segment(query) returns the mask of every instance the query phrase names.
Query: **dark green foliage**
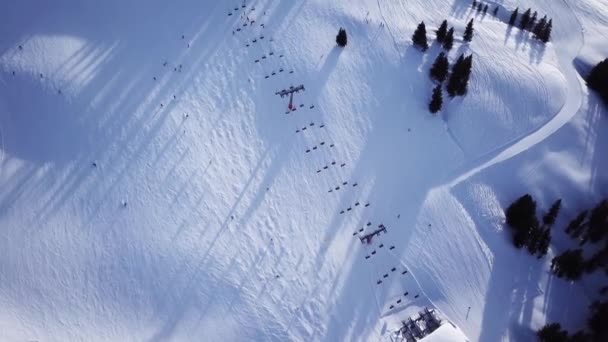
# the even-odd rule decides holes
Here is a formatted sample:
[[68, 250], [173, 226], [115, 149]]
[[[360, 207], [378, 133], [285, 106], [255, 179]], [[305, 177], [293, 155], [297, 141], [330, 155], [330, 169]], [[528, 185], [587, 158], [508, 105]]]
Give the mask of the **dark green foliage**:
[[447, 33], [447, 29], [448, 25], [447, 20], [444, 20], [437, 31], [436, 32], [436, 40], [441, 43], [443, 42], [445, 37]]
[[519, 198], [507, 208], [506, 213], [506, 221], [508, 225], [515, 229], [520, 230], [528, 230], [532, 226], [533, 220], [536, 214], [536, 203], [533, 199], [531, 195], [525, 194]]
[[530, 21], [531, 15], [531, 9], [529, 8], [523, 13], [521, 18], [520, 21], [519, 28], [523, 30], [524, 29], [526, 29]]
[[560, 323], [552, 323], [546, 325], [537, 332], [537, 336], [540, 342], [568, 342], [568, 332], [562, 329]]
[[592, 210], [589, 218], [587, 231], [586, 238], [593, 243], [596, 243], [605, 237], [608, 233], [608, 200], [603, 200]]
[[346, 31], [342, 28], [340, 28], [337, 36], [336, 37], [336, 43], [341, 47], [345, 47], [347, 44], [347, 36]]
[[486, 14], [488, 10], [488, 5], [486, 4], [483, 9], [483, 14]]
[[588, 211], [584, 210], [574, 219], [570, 222], [566, 229], [566, 233], [572, 237], [573, 238], [579, 238], [583, 232], [585, 228], [585, 220], [587, 217]]
[[475, 0], [473, 0], [472, 7], [475, 8], [476, 8], [477, 4], [477, 1]]
[[591, 71], [587, 79], [587, 83], [590, 88], [598, 92], [602, 98], [605, 103], [608, 104], [608, 57], [595, 66]]
[[483, 8], [483, 5], [480, 1], [477, 6], [477, 12], [481, 12]]
[[552, 28], [552, 19], [550, 19], [544, 29], [541, 34], [540, 39], [543, 43], [547, 43], [551, 38]]
[[537, 19], [537, 13], [535, 10], [531, 17], [528, 24], [527, 23], [526, 30], [530, 31], [534, 29]]
[[563, 277], [569, 280], [578, 280], [582, 275], [584, 269], [585, 263], [583, 258], [581, 248], [576, 250], [568, 250], [558, 256], [553, 258], [551, 266], [551, 270], [559, 277]]
[[538, 255], [537, 258], [539, 259], [546, 255], [548, 251], [550, 244], [551, 240], [551, 236], [550, 229], [545, 227], [542, 231], [542, 233], [538, 242], [537, 251]]
[[531, 255], [537, 255], [538, 260], [542, 257], [547, 254], [550, 245], [551, 239], [551, 235], [549, 227], [542, 227], [538, 225], [534, 225], [529, 231], [525, 242], [528, 250]]
[[498, 15], [499, 8], [497, 5], [493, 11], [493, 16], [497, 17], [496, 16]]
[[443, 48], [448, 51], [452, 49], [453, 45], [453, 39], [454, 29], [452, 26], [448, 31], [444, 39], [443, 44]]
[[518, 14], [518, 8], [516, 8], [512, 13], [510, 18], [509, 21], [509, 25], [513, 26], [514, 25], [516, 20], [517, 20]]
[[528, 193], [518, 199], [509, 206], [505, 212], [507, 224], [512, 228], [514, 244], [518, 249], [526, 245], [532, 229], [538, 228], [538, 220], [536, 217], [536, 203]]
[[529, 231], [528, 234], [526, 242], [526, 246], [530, 254], [533, 255], [537, 253], [539, 249], [540, 245], [540, 241], [542, 237], [543, 233], [543, 229], [538, 225], [534, 226], [532, 226]]
[[533, 33], [535, 38], [540, 40], [540, 38], [545, 29], [545, 28], [547, 24], [547, 16], [545, 15], [537, 22], [532, 30]]
[[553, 203], [551, 207], [547, 213], [543, 218], [543, 223], [547, 226], [552, 226], [554, 223], [561, 207], [561, 199], [558, 199]]
[[444, 52], [441, 52], [437, 57], [430, 70], [430, 75], [432, 79], [436, 80], [441, 83], [446, 79], [449, 69], [449, 62]]
[[585, 270], [589, 273], [593, 272], [599, 268], [603, 268], [605, 273], [608, 274], [608, 238], [605, 242], [604, 247], [595, 253], [586, 261]]
[[437, 113], [440, 109], [441, 111], [443, 101], [442, 96], [442, 92], [441, 85], [437, 85], [433, 90], [432, 98], [430, 103], [429, 104], [429, 109], [432, 114]]
[[467, 26], [464, 33], [463, 38], [465, 41], [469, 42], [472, 40], [473, 36], [473, 30], [474, 32], [473, 25], [473, 19], [471, 19], [467, 25]]
[[472, 54], [465, 58], [462, 54], [452, 68], [452, 72], [448, 81], [447, 88], [448, 95], [452, 97], [457, 96], [463, 96], [467, 94], [468, 88], [468, 83], [472, 67]]
[[568, 341], [569, 342], [593, 342], [592, 338], [590, 334], [583, 332], [585, 331], [579, 330], [581, 331], [577, 331], [575, 334], [571, 335]]
[[414, 45], [418, 46], [422, 51], [426, 51], [428, 48], [428, 44], [426, 34], [426, 28], [424, 22], [421, 22], [418, 26], [413, 35], [412, 38]]
[[595, 341], [608, 341], [608, 302], [594, 302], [590, 307], [591, 315], [587, 322]]

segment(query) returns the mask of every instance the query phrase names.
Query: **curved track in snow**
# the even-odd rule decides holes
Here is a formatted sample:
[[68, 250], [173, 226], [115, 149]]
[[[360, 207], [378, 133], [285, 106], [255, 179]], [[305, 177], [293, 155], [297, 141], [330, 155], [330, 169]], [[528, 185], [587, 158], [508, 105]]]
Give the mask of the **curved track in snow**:
[[579, 110], [582, 104], [583, 88], [584, 84], [573, 64], [574, 59], [577, 57], [584, 44], [584, 39], [583, 28], [580, 22], [576, 16], [572, 11], [568, 3], [564, 0], [563, 4], [571, 11], [567, 11], [577, 23], [579, 28], [578, 33], [578, 39], [566, 39], [562, 42], [556, 42], [557, 57], [559, 61], [562, 72], [566, 80], [568, 89], [564, 105], [561, 109], [553, 118], [543, 125], [529, 133], [493, 150], [481, 157], [475, 162], [478, 166], [466, 166], [467, 171], [461, 174], [449, 183], [450, 188], [454, 186], [485, 169], [522, 153], [541, 142], [554, 133], [568, 122]]

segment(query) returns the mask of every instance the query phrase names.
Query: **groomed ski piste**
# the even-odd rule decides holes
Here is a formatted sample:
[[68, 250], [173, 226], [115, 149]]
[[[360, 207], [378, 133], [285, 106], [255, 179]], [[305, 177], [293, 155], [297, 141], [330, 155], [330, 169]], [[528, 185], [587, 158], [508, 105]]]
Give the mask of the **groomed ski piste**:
[[[595, 290], [592, 282], [569, 283], [550, 275], [548, 262], [566, 246], [555, 236], [549, 253], [542, 261], [514, 248], [504, 226], [503, 208], [526, 191], [532, 194], [543, 211], [558, 197], [564, 201], [556, 226], [562, 226], [576, 213], [608, 195], [605, 150], [608, 145], [606, 108], [580, 77], [589, 66], [608, 56], [608, 5], [594, 0], [487, 1], [491, 10], [484, 15], [471, 8], [469, 0], [389, 0], [129, 1], [23, 0], [4, 4], [0, 19], [0, 341], [390, 341], [405, 319], [428, 307], [439, 311], [445, 323], [423, 341], [531, 341], [536, 330], [548, 322], [559, 321], [568, 330], [582, 327]], [[444, 93], [444, 109], [435, 117], [427, 108], [433, 86], [427, 72], [440, 50], [433, 32], [445, 18], [455, 29], [455, 44], [448, 57], [453, 63], [462, 52], [474, 57], [468, 96], [451, 99]], [[513, 8], [532, 9], [553, 19], [553, 39], [545, 46], [507, 22]], [[425, 21], [431, 48], [423, 53], [412, 46], [411, 36], [420, 21]], [[461, 40], [465, 25], [473, 17], [476, 30], [471, 44]], [[348, 46], [339, 49], [334, 39], [340, 26], [347, 30]], [[276, 94], [299, 86], [289, 110], [290, 97]], [[501, 8], [497, 17], [490, 14], [495, 5]]]

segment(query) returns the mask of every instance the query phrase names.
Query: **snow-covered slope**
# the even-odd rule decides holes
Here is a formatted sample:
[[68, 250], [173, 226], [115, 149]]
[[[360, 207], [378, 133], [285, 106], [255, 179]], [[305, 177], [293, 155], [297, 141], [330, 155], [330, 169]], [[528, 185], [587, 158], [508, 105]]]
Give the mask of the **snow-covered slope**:
[[[544, 46], [505, 24], [507, 11], [523, 4], [501, 0], [499, 18], [471, 11], [468, 0], [253, 1], [245, 4], [207, 1], [55, 1], [27, 0], [12, 3], [0, 13], [0, 154], [0, 340], [93, 341], [375, 340], [386, 337], [412, 309], [435, 305], [473, 341], [519, 340], [543, 323], [583, 311], [588, 301], [584, 291], [548, 276], [545, 265], [513, 249], [502, 227], [501, 207], [523, 192], [532, 191], [545, 208], [555, 197], [574, 198], [564, 208], [570, 213], [602, 196], [607, 183], [600, 152], [608, 143], [598, 132], [608, 125], [600, 103], [587, 91], [572, 62], [584, 44], [594, 47], [608, 11], [590, 1], [577, 4], [573, 12], [568, 1], [535, 0], [525, 4], [554, 18], [554, 41]], [[440, 48], [434, 45], [424, 54], [411, 46], [410, 37], [419, 22], [425, 20], [429, 36], [445, 17], [456, 30], [456, 43], [449, 55], [451, 62], [461, 53], [474, 54], [473, 71], [468, 97], [447, 100], [439, 117], [428, 114], [427, 105], [433, 85], [426, 74]], [[293, 96], [298, 110], [285, 115], [288, 100], [274, 92], [301, 84], [307, 89]], [[475, 18], [475, 37], [471, 44], [461, 44], [462, 31], [470, 18]], [[340, 26], [348, 31], [348, 47], [339, 49], [333, 41]], [[357, 238], [377, 229], [381, 223], [388, 230], [365, 245]]]
[[430, 335], [422, 339], [421, 341], [428, 342], [455, 341], [465, 342], [468, 341], [462, 332], [455, 326], [450, 323], [446, 323], [442, 325], [435, 331]]

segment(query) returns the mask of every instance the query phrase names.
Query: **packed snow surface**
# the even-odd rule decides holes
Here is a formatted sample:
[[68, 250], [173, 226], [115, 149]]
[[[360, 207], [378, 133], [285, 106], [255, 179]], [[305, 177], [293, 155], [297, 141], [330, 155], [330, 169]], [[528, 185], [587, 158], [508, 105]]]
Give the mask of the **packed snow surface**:
[[[608, 195], [605, 154], [608, 140], [605, 106], [586, 87], [573, 61], [595, 63], [606, 56], [608, 6], [596, 0], [490, 1], [488, 14], [477, 13], [466, 0], [318, 0], [200, 1], [129, 1], [25, 0], [6, 3], [0, 17], [0, 341], [361, 341], [386, 339], [415, 308], [436, 307], [459, 328], [442, 327], [434, 338], [477, 341], [526, 340], [547, 321], [558, 321], [571, 330], [582, 326], [593, 289], [551, 277], [546, 262], [568, 244], [557, 239], [546, 259], [539, 260], [513, 248], [504, 226], [503, 208], [522, 193], [531, 192], [543, 211], [557, 198], [563, 198], [562, 225], [579, 210]], [[444, 109], [436, 116], [426, 109], [434, 85], [427, 72], [442, 48], [434, 41], [434, 31], [445, 18], [455, 29], [455, 44], [448, 57], [452, 63], [462, 54], [473, 54], [473, 71], [467, 96], [450, 99], [444, 91]], [[553, 19], [553, 40], [545, 45], [505, 23], [516, 6], [532, 9]], [[424, 53], [412, 46], [410, 37], [421, 20], [426, 23], [431, 48]], [[274, 93], [301, 84], [306, 89], [293, 95], [294, 112], [287, 109], [290, 99]], [[472, 43], [462, 42], [463, 29], [472, 17], [476, 31]], [[340, 26], [348, 32], [348, 46], [339, 49], [334, 38]], [[358, 238], [384, 227], [367, 245]]]

